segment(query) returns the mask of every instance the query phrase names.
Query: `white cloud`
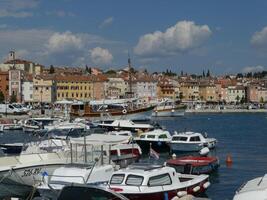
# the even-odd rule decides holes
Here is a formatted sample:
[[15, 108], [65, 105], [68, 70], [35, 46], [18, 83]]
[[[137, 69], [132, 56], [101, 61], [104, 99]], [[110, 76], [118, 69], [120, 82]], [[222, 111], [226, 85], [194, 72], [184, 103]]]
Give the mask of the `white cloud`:
[[254, 33], [252, 37], [250, 43], [251, 41], [251, 43], [254, 47], [265, 48], [267, 47], [267, 26], [265, 27], [261, 30], [262, 31], [256, 32]]
[[99, 28], [104, 28], [111, 25], [113, 23], [114, 19], [113, 17], [108, 17], [110, 18], [106, 18], [99, 26]]
[[208, 25], [197, 25], [192, 21], [180, 21], [175, 25], [169, 28], [165, 32], [157, 31], [153, 33], [146, 34], [140, 37], [138, 44], [134, 47], [134, 53], [137, 55], [143, 56], [145, 57], [165, 55], [173, 55], [179, 52], [185, 52], [196, 48], [200, 46], [211, 36], [212, 32]]
[[62, 52], [75, 49], [81, 49], [83, 44], [82, 40], [79, 36], [75, 35], [68, 31], [67, 32], [61, 33], [55, 33], [49, 38], [48, 43], [46, 46], [49, 52]]
[[248, 66], [244, 68], [243, 68], [242, 72], [244, 73], [255, 72], [260, 72], [265, 70], [265, 67], [263, 66], [257, 65], [259, 66]]
[[[72, 33], [68, 31], [64, 32], [56, 32], [52, 30], [46, 29], [13, 29], [8, 28], [4, 29], [0, 29], [0, 42], [1, 46], [0, 51], [0, 58], [3, 58], [2, 62], [7, 59], [7, 55], [10, 50], [15, 50], [17, 57], [30, 60], [46, 65], [54, 64], [55, 65], [74, 65], [94, 64], [88, 51], [93, 48], [97, 46], [103, 45], [113, 47], [121, 44], [115, 41], [111, 41], [106, 39], [99, 36], [86, 33]], [[112, 60], [113, 56], [108, 54], [104, 54], [102, 63]]]
[[108, 49], [106, 49], [99, 47], [97, 47], [92, 49], [88, 52], [90, 52], [90, 56], [92, 60], [95, 64], [109, 64], [111, 63], [113, 59], [113, 55], [110, 53]]
[[0, 18], [4, 17], [8, 17], [21, 18], [29, 17], [33, 16], [33, 13], [27, 10], [37, 7], [39, 3], [39, 0], [3, 0], [1, 1], [0, 2]]

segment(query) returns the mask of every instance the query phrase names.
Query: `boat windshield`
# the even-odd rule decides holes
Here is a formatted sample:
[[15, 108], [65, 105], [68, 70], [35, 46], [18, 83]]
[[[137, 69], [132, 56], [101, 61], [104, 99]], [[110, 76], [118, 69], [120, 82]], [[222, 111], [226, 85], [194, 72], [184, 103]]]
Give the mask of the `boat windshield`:
[[174, 141], [187, 141], [188, 138], [187, 137], [179, 136], [175, 136], [171, 139]]
[[161, 135], [160, 134], [159, 139], [166, 139], [167, 137], [167, 135], [165, 134]]
[[125, 175], [123, 174], [117, 174], [113, 175], [111, 179], [110, 184], [121, 184], [123, 182]]

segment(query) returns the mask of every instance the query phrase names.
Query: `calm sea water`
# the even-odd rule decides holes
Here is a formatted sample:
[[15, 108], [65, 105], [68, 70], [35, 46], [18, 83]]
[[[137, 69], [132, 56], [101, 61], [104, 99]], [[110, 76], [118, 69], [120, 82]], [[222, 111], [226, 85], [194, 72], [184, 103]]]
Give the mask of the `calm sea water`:
[[[172, 132], [176, 130], [177, 132], [187, 130], [199, 132], [207, 132], [210, 137], [214, 137], [219, 141], [217, 149], [212, 152], [212, 153], [220, 158], [221, 165], [217, 173], [211, 176], [211, 182], [212, 184], [206, 193], [208, 197], [214, 200], [232, 200], [236, 190], [246, 181], [253, 178], [264, 175], [267, 171], [267, 114], [263, 113], [237, 113], [235, 114], [189, 114], [184, 117], [172, 118], [163, 118], [157, 120], [159, 123]], [[34, 138], [27, 134], [19, 133], [9, 133], [5, 134], [0, 134], [0, 142], [20, 142], [32, 140]], [[233, 163], [231, 167], [227, 167], [225, 161], [228, 154], [232, 155]], [[168, 154], [160, 155], [159, 162], [163, 163], [169, 156]]]
[[[263, 113], [236, 113], [234, 114], [189, 114], [181, 118], [171, 118], [158, 120], [158, 122], [166, 127], [169, 131], [182, 131], [186, 130], [203, 132], [207, 132], [209, 137], [214, 137], [219, 141], [217, 149], [212, 152], [211, 153], [219, 157], [221, 165], [217, 173], [211, 176], [211, 185], [206, 194], [210, 198], [214, 200], [228, 200], [232, 199], [237, 189], [246, 181], [253, 178], [264, 175], [267, 171], [267, 114]], [[228, 154], [232, 155], [233, 163], [231, 167], [227, 166], [225, 161]], [[163, 162], [169, 155], [162, 155], [160, 161]]]

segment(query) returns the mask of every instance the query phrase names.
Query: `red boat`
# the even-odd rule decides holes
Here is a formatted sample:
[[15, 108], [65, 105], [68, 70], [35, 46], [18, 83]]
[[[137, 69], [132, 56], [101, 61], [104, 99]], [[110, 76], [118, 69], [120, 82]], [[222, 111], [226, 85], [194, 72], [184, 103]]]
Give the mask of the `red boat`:
[[190, 156], [183, 156], [185, 157], [180, 157], [175, 159], [171, 159], [166, 161], [166, 165], [172, 167], [176, 169], [176, 172], [186, 174], [209, 174], [213, 172], [218, 169], [219, 165], [219, 159], [216, 157], [208, 157]]
[[208, 175], [196, 175], [184, 174], [176, 173], [174, 168], [170, 167], [154, 165], [139, 165], [135, 164], [123, 169], [114, 172], [109, 182], [108, 187], [110, 189], [125, 196], [131, 200], [140, 200], [149, 199], [154, 200], [171, 199], [176, 196], [178, 192], [195, 195], [202, 193], [208, 188], [210, 184]]

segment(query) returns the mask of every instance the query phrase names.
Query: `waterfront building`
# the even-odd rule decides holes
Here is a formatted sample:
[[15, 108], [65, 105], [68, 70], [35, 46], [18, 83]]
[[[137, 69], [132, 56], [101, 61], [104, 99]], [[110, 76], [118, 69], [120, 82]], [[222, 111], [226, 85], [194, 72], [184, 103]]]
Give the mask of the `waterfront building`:
[[33, 76], [31, 75], [26, 75], [24, 78], [24, 79], [22, 83], [22, 102], [25, 103], [32, 103], [33, 101]]
[[114, 77], [108, 77], [107, 90], [107, 96], [111, 95], [111, 97], [121, 98], [125, 97], [125, 95], [128, 89], [128, 81], [126, 81], [121, 77], [117, 77], [118, 76]]
[[92, 76], [86, 75], [79, 76], [75, 75], [57, 75], [56, 78], [57, 86], [56, 95], [57, 101], [60, 101], [65, 99], [74, 100], [88, 101], [94, 99], [93, 90], [93, 81]]
[[148, 76], [144, 76], [140, 77], [136, 78], [138, 79], [133, 80], [132, 85], [132, 90], [134, 94], [134, 97], [139, 98], [148, 98], [148, 100], [149, 100], [153, 99], [157, 97], [157, 81]]
[[225, 100], [229, 103], [233, 102], [236, 103], [240, 102], [243, 98], [244, 101], [246, 97], [245, 96], [245, 87], [243, 86], [230, 86], [226, 89], [228, 90], [227, 96], [227, 100]]
[[183, 100], [187, 101], [191, 101], [200, 100], [199, 91], [199, 83], [197, 81], [191, 80], [190, 81], [186, 81], [181, 83], [180, 90], [183, 97]]
[[56, 85], [55, 76], [53, 75], [41, 75], [33, 78], [33, 102], [40, 103], [52, 103], [56, 101]]
[[93, 76], [93, 84], [92, 82], [93, 86], [93, 99], [98, 100], [105, 99], [107, 96], [105, 92], [107, 91], [107, 87], [108, 79], [106, 76], [100, 74], [96, 76]]
[[10, 99], [12, 95], [13, 96], [15, 97], [17, 102], [21, 102], [22, 100], [22, 83], [23, 77], [24, 75], [22, 70], [14, 69], [10, 70], [9, 71], [9, 93]]
[[0, 70], [3, 71], [8, 71], [12, 69], [22, 70], [23, 71], [30, 74], [35, 74], [36, 71], [38, 73], [36, 74], [41, 74], [43, 70], [43, 66], [42, 65], [33, 63], [33, 62], [21, 59], [15, 59], [13, 60], [9, 60], [0, 65]]
[[177, 95], [176, 94], [177, 90], [175, 86], [174, 88], [174, 84], [171, 81], [171, 80], [165, 77], [164, 77], [160, 79], [157, 85], [157, 90], [158, 98], [161, 99], [166, 98], [171, 99], [175, 99]]
[[6, 72], [0, 71], [0, 90], [3, 94], [6, 102], [9, 98], [9, 72]]
[[218, 95], [217, 89], [215, 85], [210, 83], [204, 83], [199, 85], [199, 92], [200, 100], [202, 101], [215, 102], [219, 100]]
[[247, 101], [250, 102], [257, 102], [259, 101], [258, 96], [258, 91], [259, 85], [255, 85], [253, 84], [248, 86], [246, 91], [247, 93]]

